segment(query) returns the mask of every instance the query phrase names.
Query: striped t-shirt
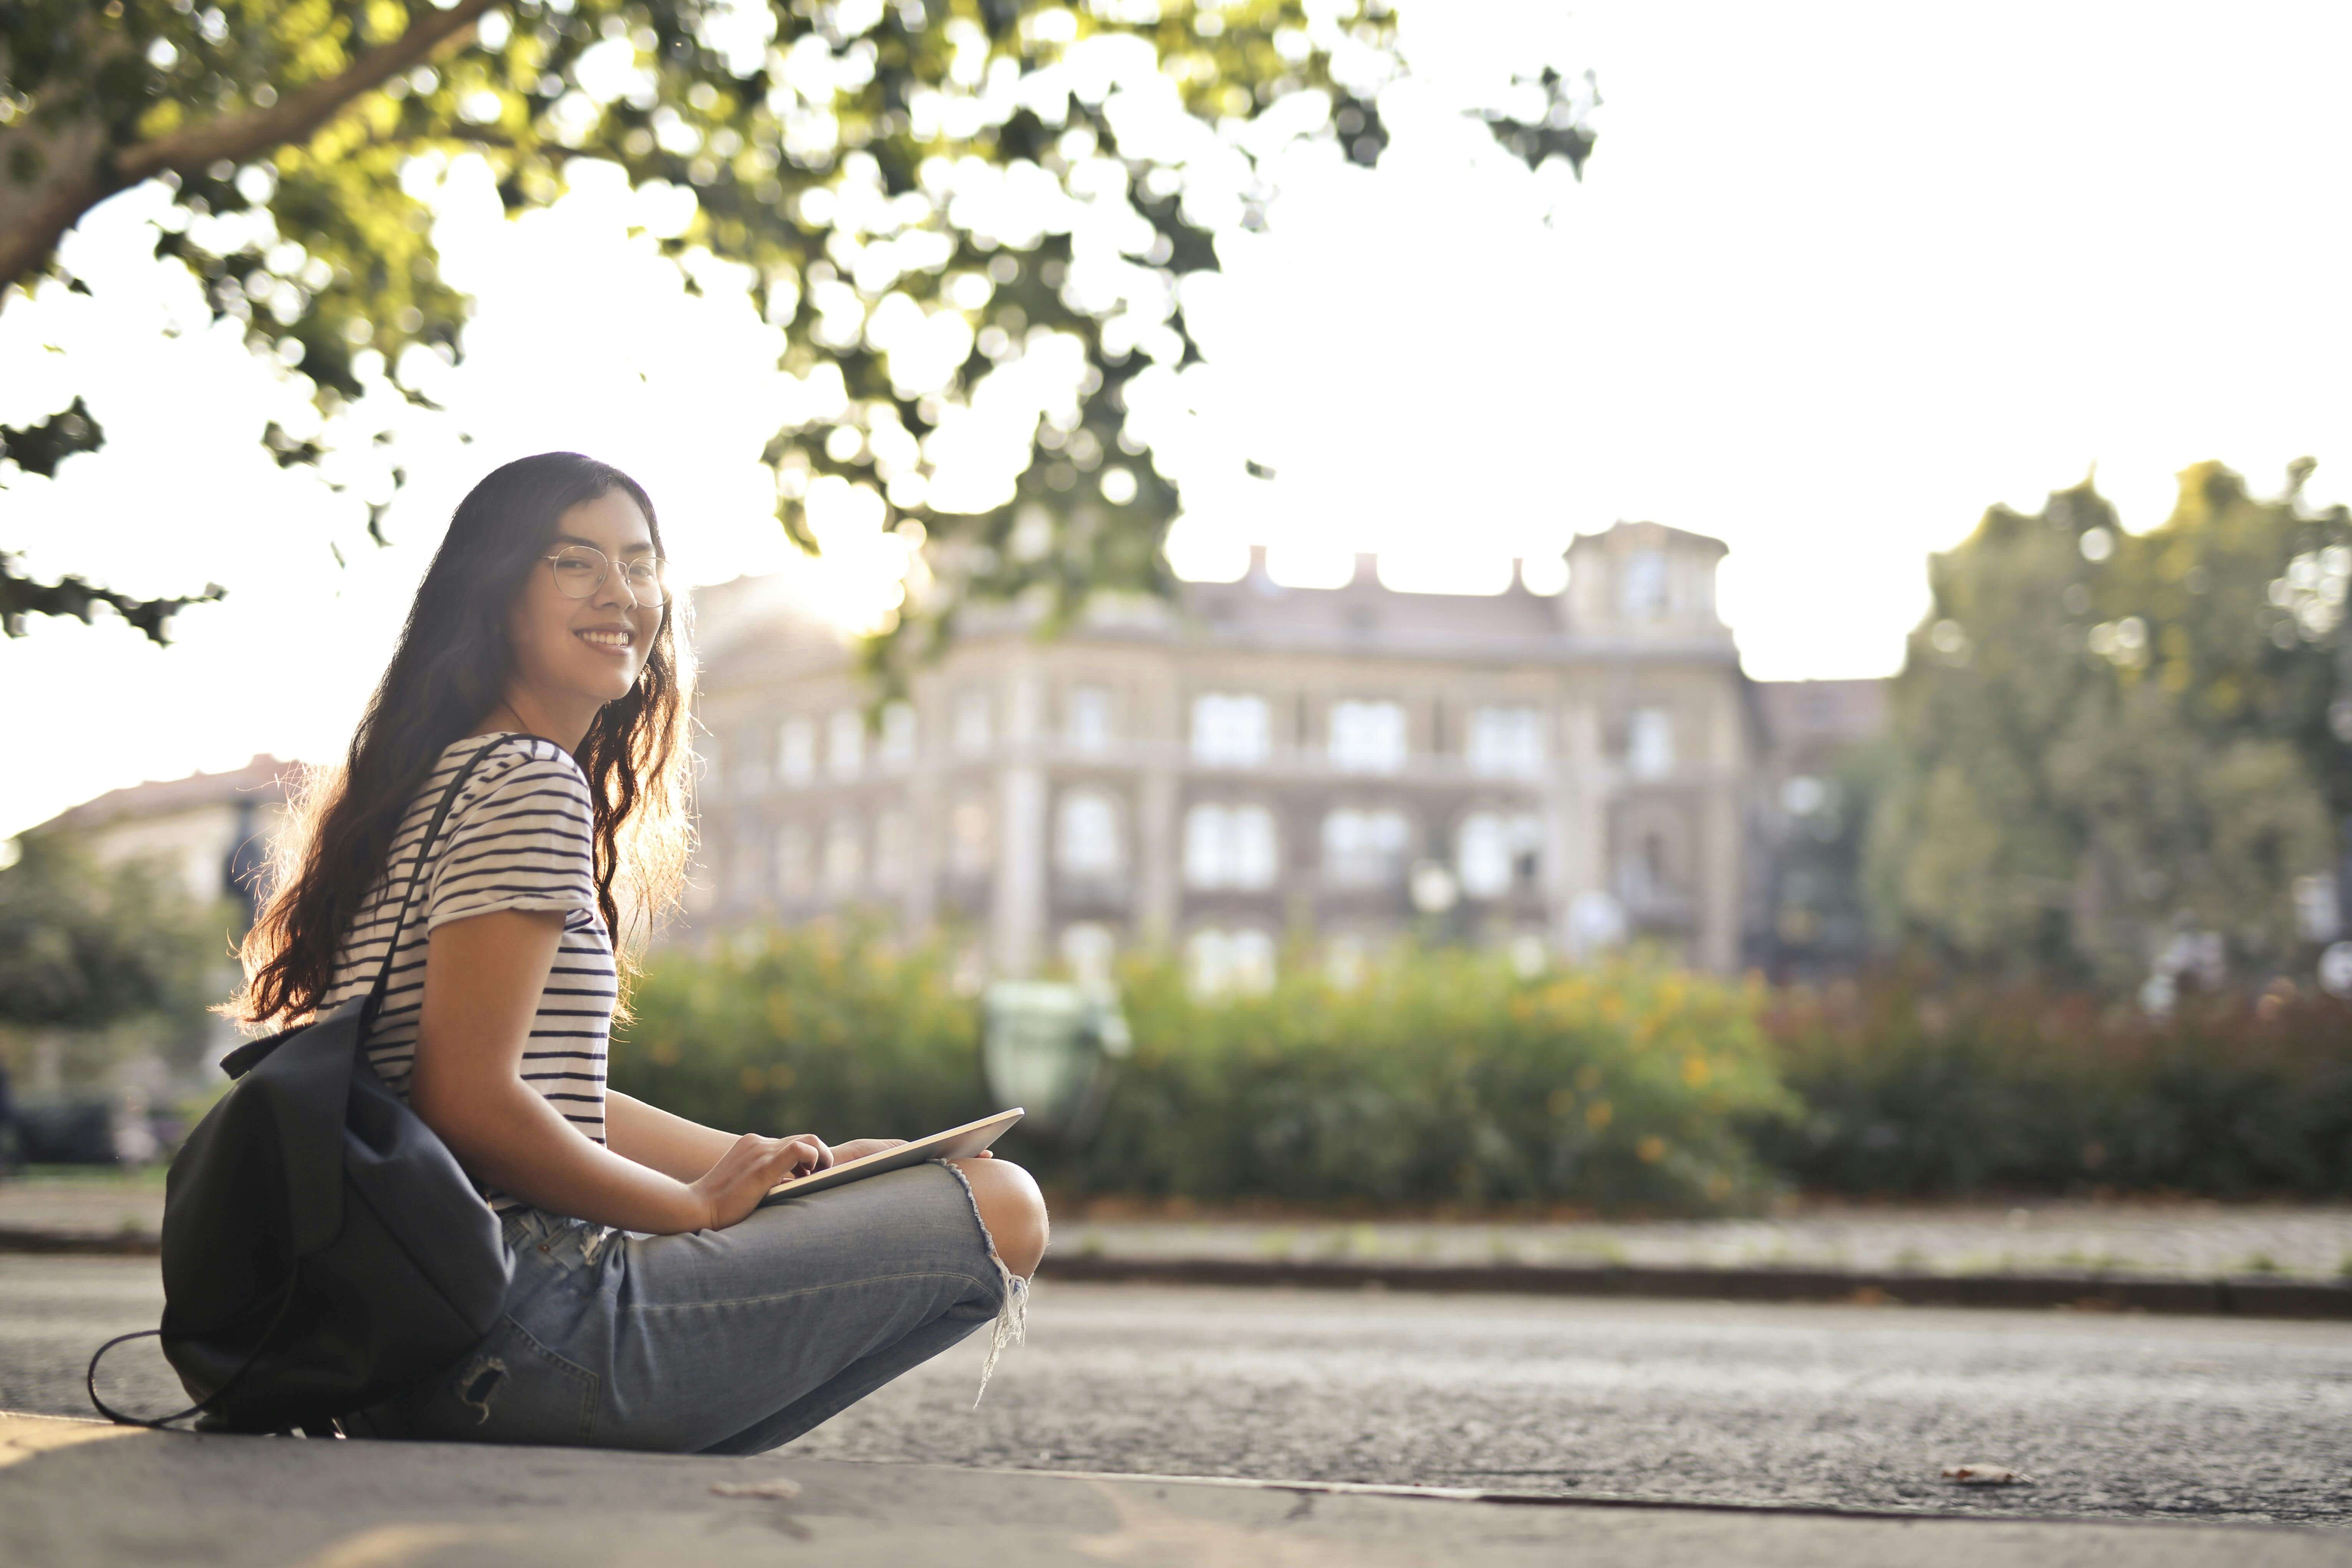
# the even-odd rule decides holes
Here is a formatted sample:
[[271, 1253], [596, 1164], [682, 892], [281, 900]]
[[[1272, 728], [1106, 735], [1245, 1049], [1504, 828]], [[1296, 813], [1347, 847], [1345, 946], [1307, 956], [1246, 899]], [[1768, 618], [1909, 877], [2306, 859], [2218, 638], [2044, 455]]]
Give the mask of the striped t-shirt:
[[[493, 747], [465, 782], [436, 837], [389, 973], [383, 1005], [365, 1045], [371, 1062], [388, 1086], [406, 1099], [424, 986], [428, 934], [444, 923], [502, 910], [562, 910], [567, 916], [553, 965], [540, 996], [520, 1075], [588, 1137], [604, 1143], [606, 1058], [617, 979], [610, 935], [597, 905], [593, 872], [592, 804], [586, 779], [573, 758], [553, 742], [509, 731], [462, 739], [446, 747], [404, 816], [388, 853], [388, 874], [379, 874], [340, 950], [334, 984], [319, 1011], [365, 994], [383, 960], [425, 832], [449, 782], [477, 750]], [[493, 1207], [504, 1210], [520, 1202], [485, 1188]]]

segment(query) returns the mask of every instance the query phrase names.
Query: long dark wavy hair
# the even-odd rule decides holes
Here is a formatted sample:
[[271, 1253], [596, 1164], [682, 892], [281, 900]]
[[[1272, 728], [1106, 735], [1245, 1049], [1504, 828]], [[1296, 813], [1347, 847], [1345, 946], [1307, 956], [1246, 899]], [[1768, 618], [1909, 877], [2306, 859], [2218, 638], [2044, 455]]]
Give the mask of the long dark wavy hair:
[[[653, 501], [638, 483], [614, 468], [575, 452], [548, 452], [515, 460], [488, 474], [462, 500], [420, 586], [390, 663], [362, 716], [341, 769], [313, 769], [294, 787], [287, 828], [277, 837], [274, 889], [240, 949], [247, 983], [221, 1011], [250, 1026], [293, 1024], [314, 1015], [331, 988], [340, 949], [374, 880], [384, 868], [397, 828], [446, 746], [469, 733], [505, 696], [514, 668], [508, 614], [571, 507], [622, 489], [644, 510], [658, 554], [662, 538]], [[603, 706], [573, 754], [588, 781], [593, 806], [593, 873], [599, 906], [614, 939], [622, 992], [615, 1016], [626, 1018], [626, 994], [643, 937], [676, 904], [692, 837], [687, 808], [687, 721], [694, 675], [690, 651], [674, 626], [681, 603], [672, 596], [632, 692]]]

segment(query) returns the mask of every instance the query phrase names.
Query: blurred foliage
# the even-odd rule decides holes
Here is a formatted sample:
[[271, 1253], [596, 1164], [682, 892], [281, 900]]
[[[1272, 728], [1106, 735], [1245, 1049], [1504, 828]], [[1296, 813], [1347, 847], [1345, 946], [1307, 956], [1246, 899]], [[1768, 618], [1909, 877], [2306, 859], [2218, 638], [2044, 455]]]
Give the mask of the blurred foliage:
[[2189, 997], [2167, 1018], [2153, 1018], [2137, 1005], [2029, 984], [1957, 985], [1916, 964], [1777, 994], [1764, 1017], [1789, 1086], [1809, 1108], [1801, 1120], [1760, 1122], [1752, 1132], [1763, 1161], [1806, 1189], [1892, 1197], [1952, 1196], [1993, 1192], [2172, 1191], [2220, 1197], [2352, 1195], [2352, 1005], [2283, 984], [2252, 1000], [2234, 994]]
[[981, 1074], [978, 1007], [949, 985], [950, 967], [940, 947], [902, 949], [874, 926], [824, 922], [789, 931], [742, 931], [710, 956], [673, 949], [655, 952], [634, 992], [635, 1018], [612, 1042], [611, 1087], [708, 1125], [773, 1134], [814, 1131], [832, 1141], [864, 1136], [915, 1136], [975, 1119], [990, 1110]]
[[[225, 590], [211, 584], [203, 595], [173, 598], [142, 600], [95, 585], [79, 576], [68, 575], [53, 584], [39, 583], [16, 568], [8, 555], [0, 552], [0, 636], [23, 636], [26, 615], [75, 616], [88, 625], [97, 605], [108, 605], [159, 645], [166, 642], [169, 619], [192, 603], [217, 601]], [[0, 426], [0, 458], [23, 471], [51, 479], [65, 457], [99, 448], [104, 442], [103, 430], [79, 395], [67, 408], [21, 429]]]
[[60, 833], [21, 836], [18, 860], [0, 870], [0, 1039], [11, 1058], [21, 1058], [35, 1033], [49, 1035], [63, 1046], [70, 1078], [87, 1078], [108, 1061], [137, 1048], [187, 1044], [205, 1037], [235, 917], [226, 908], [194, 900], [166, 870], [140, 860], [103, 866], [78, 838]]
[[[1094, 0], [1077, 7], [1021, 0], [0, 0], [0, 288], [58, 271], [55, 241], [98, 200], [152, 177], [171, 184], [173, 206], [156, 244], [202, 279], [215, 320], [230, 316], [315, 394], [316, 428], [261, 433], [280, 465], [319, 464], [340, 436], [327, 419], [383, 367], [411, 402], [431, 404], [402, 357], [416, 346], [455, 363], [470, 303], [442, 281], [426, 207], [399, 183], [410, 158], [474, 152], [488, 160], [509, 212], [554, 201], [573, 156], [615, 163], [634, 184], [692, 193], [694, 216], [661, 249], [738, 263], [771, 320], [792, 328], [784, 369], [837, 390], [831, 412], [771, 443], [785, 529], [814, 547], [803, 500], [824, 479], [866, 488], [892, 526], [919, 524], [939, 551], [939, 582], [915, 617], [937, 629], [964, 594], [1038, 592], [1065, 615], [1093, 587], [1166, 589], [1158, 550], [1176, 499], [1154, 469], [1105, 459], [1145, 449], [1127, 433], [1121, 389], [1144, 367], [1198, 359], [1180, 303], [1183, 277], [1215, 268], [1219, 229], [1262, 226], [1273, 190], [1261, 166], [1304, 138], [1370, 165], [1388, 143], [1376, 97], [1402, 67], [1383, 0]], [[928, 505], [931, 436], [971, 409], [976, 387], [1044, 333], [1067, 335], [1085, 367], [1076, 405], [1038, 423], [1016, 497], [977, 514]], [[1578, 169], [1591, 148], [1590, 85], [1548, 68], [1485, 116], [1498, 143], [1531, 165], [1557, 157]], [[892, 343], [955, 344], [945, 373], [916, 376]], [[1007, 207], [1047, 192], [1064, 209], [1032, 232]], [[24, 610], [53, 605], [0, 567]]]
[[1995, 506], [1967, 542], [1930, 561], [1934, 608], [1914, 636], [1893, 692], [1888, 778], [1870, 834], [1865, 876], [1887, 936], [1917, 940], [1965, 970], [2116, 988], [2159, 971], [2268, 975], [2302, 966], [2311, 954], [2294, 923], [2294, 879], [2335, 873], [2337, 819], [2352, 808], [2352, 688], [2342, 606], [2352, 567], [2352, 519], [2342, 507], [2310, 513], [2297, 498], [2306, 464], [2277, 500], [2251, 498], [2238, 476], [2210, 463], [2186, 471], [2173, 517], [2145, 535], [2126, 534], [2089, 482], [2058, 494], [2034, 517]]
[[[1682, 1209], [1736, 1205], [1769, 1185], [1738, 1128], [1794, 1110], [1775, 1076], [1749, 990], [1660, 968], [1623, 966], [1520, 979], [1500, 956], [1402, 949], [1357, 990], [1337, 991], [1304, 961], [1265, 994], [1206, 1002], [1190, 994], [1174, 963], [1139, 959], [1121, 976], [1135, 1049], [1118, 1069], [1100, 1129], [1081, 1148], [1062, 1147], [1017, 1131], [1002, 1147], [1062, 1190], [1193, 1198], [1477, 1205], [1555, 1202]], [[815, 1131], [829, 1138], [919, 1134], [986, 1113], [976, 1005], [955, 994], [939, 950], [896, 951], [874, 929], [829, 925], [755, 934], [717, 956], [657, 955], [644, 978], [636, 1022], [613, 1047], [613, 1087], [712, 1125], [767, 1131]]]
[[1769, 1184], [1736, 1131], [1738, 1119], [1790, 1110], [1755, 1019], [1757, 994], [1700, 975], [1633, 963], [1520, 978], [1502, 953], [1398, 948], [1372, 965], [1360, 988], [1335, 989], [1304, 953], [1293, 954], [1270, 993], [1210, 1001], [1195, 999], [1174, 963], [1138, 963], [1126, 971], [1125, 1001], [1135, 1040], [1100, 1130], [1071, 1173], [1080, 1189], [1211, 1198], [1266, 1194], [1295, 1199], [1466, 1204], [1555, 1202], [1684, 1208], [1731, 1205]]

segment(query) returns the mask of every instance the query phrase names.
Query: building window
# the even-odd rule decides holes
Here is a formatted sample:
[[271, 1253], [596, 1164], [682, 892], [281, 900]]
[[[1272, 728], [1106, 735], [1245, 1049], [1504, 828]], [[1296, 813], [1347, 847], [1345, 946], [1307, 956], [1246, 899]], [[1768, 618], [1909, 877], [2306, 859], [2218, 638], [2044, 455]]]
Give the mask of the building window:
[[823, 872], [826, 893], [836, 898], [854, 893], [859, 886], [863, 870], [861, 847], [857, 825], [853, 817], [837, 817], [829, 825], [824, 844]]
[[764, 889], [761, 885], [761, 851], [765, 847], [766, 830], [759, 827], [746, 827], [742, 834], [740, 847], [742, 851], [734, 861], [730, 879], [730, 890], [735, 901], [745, 904], [762, 897]]
[[893, 891], [906, 888], [912, 878], [912, 844], [908, 815], [904, 810], [893, 808], [880, 813], [876, 821], [873, 865], [874, 882], [877, 889]]
[[[735, 784], [740, 790], [753, 791], [764, 788], [767, 784], [767, 753], [764, 748], [755, 743], [742, 743], [727, 748], [736, 765]], [[748, 741], [753, 737], [738, 737]]]
[[1654, 619], [1665, 615], [1668, 604], [1667, 562], [1662, 551], [1645, 550], [1632, 552], [1623, 559], [1620, 570], [1620, 612], [1628, 619]]
[[1334, 885], [1363, 887], [1391, 885], [1402, 880], [1410, 846], [1411, 829], [1407, 817], [1400, 811], [1341, 809], [1328, 814], [1322, 826], [1323, 864], [1326, 879]]
[[1099, 753], [1108, 750], [1112, 741], [1110, 693], [1104, 688], [1080, 685], [1068, 690], [1065, 717], [1065, 740], [1070, 750], [1084, 753]]
[[910, 766], [916, 761], [918, 747], [917, 714], [913, 706], [905, 700], [893, 700], [883, 709], [878, 760], [886, 767], [897, 770]]
[[1687, 826], [1679, 813], [1654, 803], [1637, 812], [1624, 825], [1618, 841], [1618, 886], [1624, 896], [1635, 900], [1673, 895], [1689, 885], [1692, 870]]
[[949, 867], [953, 873], [968, 876], [983, 874], [989, 870], [992, 860], [992, 837], [991, 813], [986, 804], [977, 800], [965, 800], [956, 805], [950, 815]]
[[1458, 836], [1457, 868], [1463, 891], [1473, 898], [1492, 899], [1508, 894], [1515, 887], [1533, 884], [1539, 869], [1542, 833], [1541, 819], [1530, 814], [1473, 813], [1463, 820]]
[[1226, 931], [1212, 928], [1195, 931], [1186, 942], [1187, 980], [1195, 995], [1209, 998], [1233, 994], [1263, 993], [1272, 988], [1275, 977], [1275, 949], [1270, 934], [1258, 930]]
[[829, 721], [827, 751], [828, 771], [833, 778], [843, 781], [854, 780], [863, 772], [866, 733], [862, 713], [853, 709], [844, 709], [834, 713]]
[[1193, 699], [1192, 748], [1194, 762], [1209, 766], [1256, 766], [1265, 764], [1270, 752], [1269, 704], [1260, 696], [1206, 692]]
[[956, 702], [952, 732], [955, 752], [963, 756], [982, 756], [989, 751], [992, 743], [992, 720], [989, 695], [982, 689], [961, 693]]
[[777, 886], [785, 897], [804, 898], [812, 891], [813, 882], [811, 846], [808, 833], [799, 826], [786, 826], [778, 832], [775, 841], [775, 871]]
[[1270, 810], [1261, 805], [1227, 806], [1206, 805], [1194, 806], [1186, 816], [1184, 850], [1185, 878], [1194, 888], [1255, 889], [1270, 887], [1275, 880], [1277, 857], [1274, 821]]
[[1107, 926], [1092, 922], [1079, 922], [1064, 928], [1059, 943], [1061, 955], [1073, 981], [1081, 986], [1092, 988], [1107, 987], [1110, 984], [1117, 944], [1115, 933]]
[[1084, 878], [1113, 878], [1121, 870], [1123, 858], [1117, 805], [1109, 796], [1094, 791], [1076, 791], [1064, 795], [1059, 804], [1055, 854], [1060, 868], [1067, 875]]
[[1402, 769], [1406, 757], [1406, 717], [1402, 704], [1392, 701], [1349, 700], [1334, 703], [1329, 711], [1328, 756], [1334, 766], [1344, 772], [1393, 773]]
[[1538, 779], [1545, 769], [1541, 713], [1534, 707], [1486, 707], [1472, 711], [1467, 736], [1466, 759], [1472, 773], [1487, 777]]
[[808, 719], [786, 719], [780, 727], [778, 745], [778, 770], [780, 778], [789, 786], [803, 786], [811, 781], [814, 774], [815, 744], [814, 726]]
[[1659, 778], [1670, 773], [1675, 764], [1673, 718], [1665, 709], [1648, 708], [1635, 710], [1629, 720], [1627, 758], [1628, 770], [1640, 778]]

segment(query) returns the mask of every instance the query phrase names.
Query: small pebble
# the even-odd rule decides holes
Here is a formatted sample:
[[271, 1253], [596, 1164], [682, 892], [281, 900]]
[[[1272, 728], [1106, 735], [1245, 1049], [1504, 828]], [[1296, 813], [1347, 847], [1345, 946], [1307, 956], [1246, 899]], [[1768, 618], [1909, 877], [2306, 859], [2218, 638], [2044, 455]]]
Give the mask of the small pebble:
[[1967, 1486], [2028, 1485], [2032, 1484], [2024, 1475], [2005, 1467], [1978, 1463], [1946, 1468], [1942, 1472], [1944, 1479], [1955, 1484]]

